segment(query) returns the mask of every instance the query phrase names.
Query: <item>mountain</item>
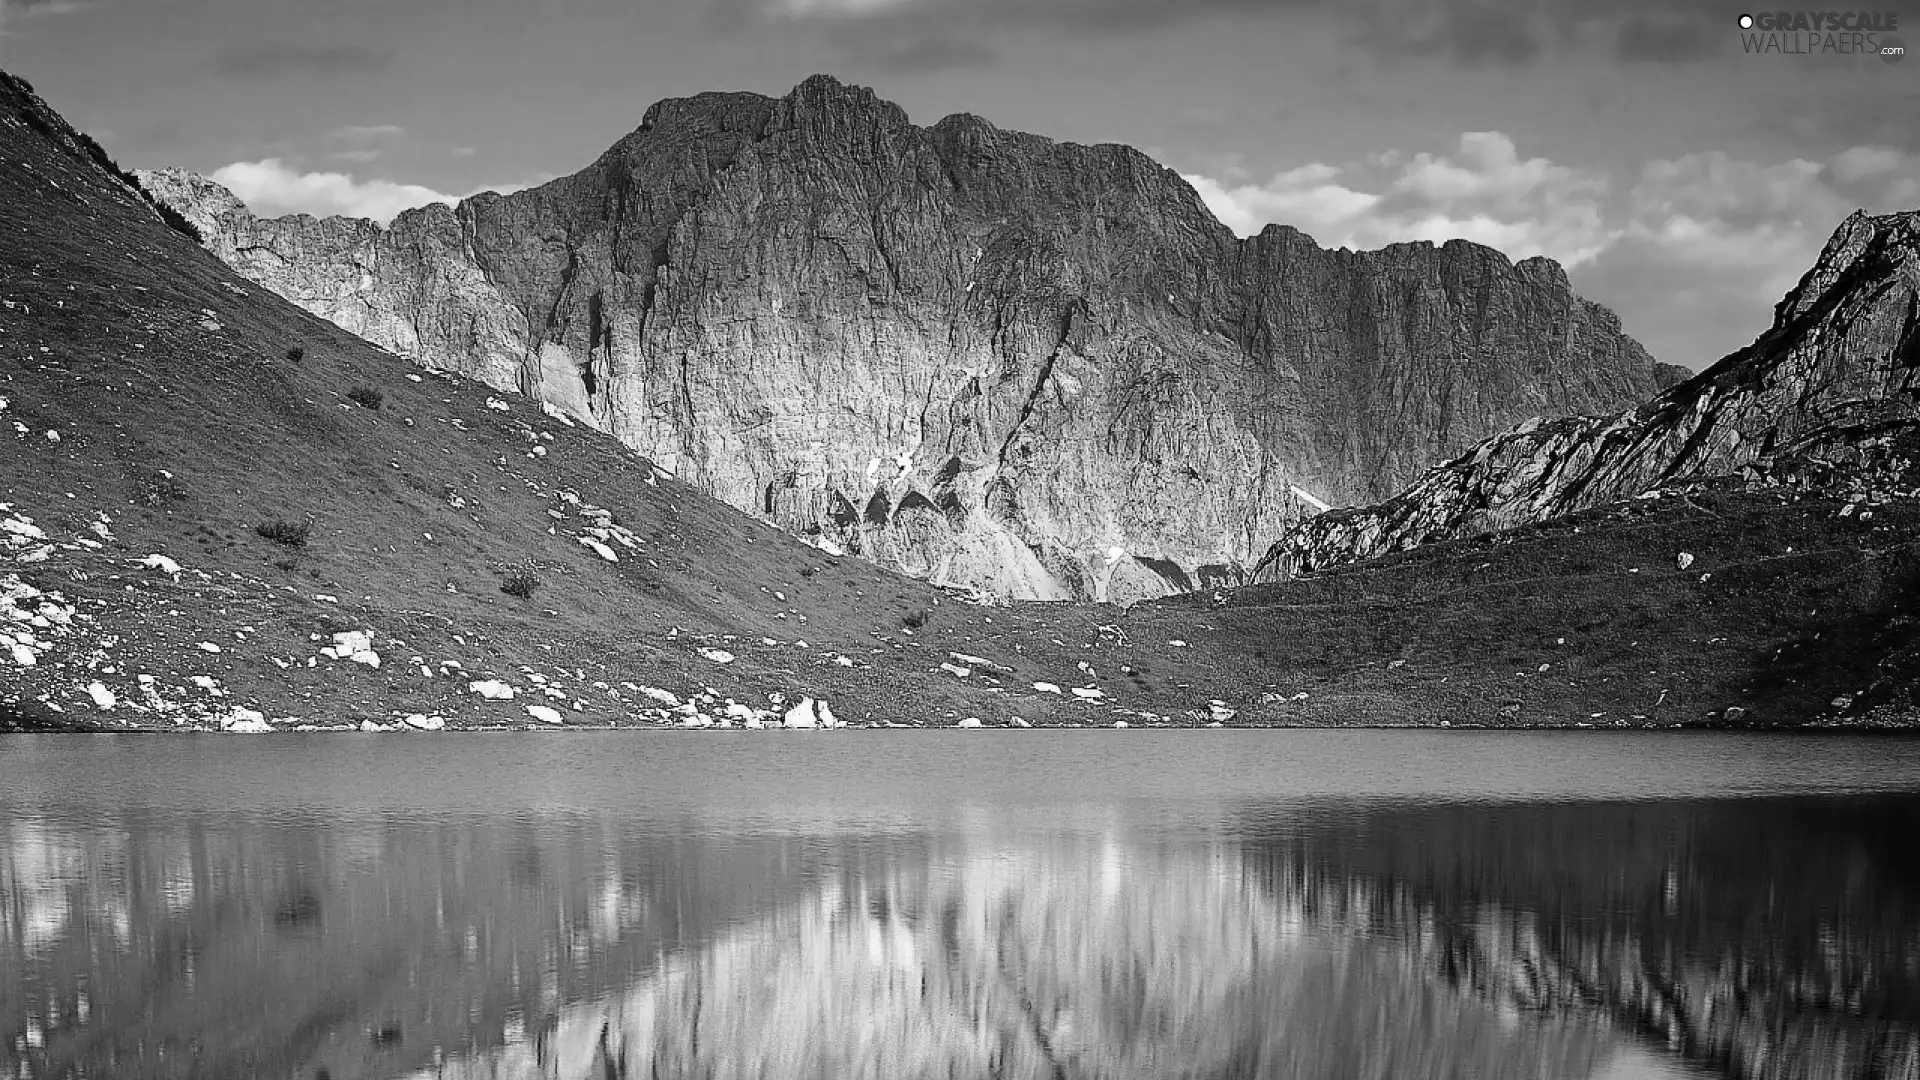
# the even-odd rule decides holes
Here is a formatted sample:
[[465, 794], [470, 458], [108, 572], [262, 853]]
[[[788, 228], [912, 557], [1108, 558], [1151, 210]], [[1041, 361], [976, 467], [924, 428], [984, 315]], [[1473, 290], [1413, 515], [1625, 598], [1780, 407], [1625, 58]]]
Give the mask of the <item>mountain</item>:
[[[1097, 609], [989, 607], [858, 560], [828, 555], [702, 494], [608, 436], [462, 376], [423, 372], [233, 273], [158, 209], [136, 183], [20, 80], [0, 73], [0, 567], [0, 727], [256, 731], [340, 726], [376, 729], [779, 723], [806, 698], [826, 702], [841, 722], [951, 725], [969, 715], [995, 723], [1146, 722], [1149, 696], [1166, 700], [1152, 722], [1178, 722], [1253, 673], [1200, 677], [1140, 654], [1117, 662]], [[1189, 616], [1174, 616], [1152, 638], [1201, 637]], [[1077, 666], [1098, 659], [1104, 684]]]
[[1272, 580], [1440, 540], [1509, 529], [1711, 478], [1733, 476], [1763, 484], [1816, 484], [1838, 471], [1851, 477], [1848, 496], [1865, 521], [1902, 483], [1920, 424], [1920, 212], [1873, 217], [1857, 212], [1838, 227], [1813, 266], [1777, 306], [1773, 326], [1752, 344], [1643, 405], [1614, 414], [1529, 422], [1432, 471], [1401, 493], [1375, 506], [1330, 513], [1300, 524], [1269, 550], [1255, 573], [1260, 580]]
[[805, 698], [855, 726], [1057, 725], [1900, 726], [1914, 721], [1920, 602], [1920, 503], [1903, 484], [1868, 513], [1847, 511], [1847, 476], [1804, 490], [1703, 487], [1684, 498], [1635, 501], [1481, 539], [1442, 543], [1277, 584], [1186, 594], [1130, 605], [993, 602], [820, 550], [712, 498], [605, 433], [459, 374], [425, 372], [233, 273], [22, 82], [0, 73], [0, 650], [0, 729], [187, 730], [386, 729], [777, 724]]
[[1684, 373], [1653, 362], [1607, 310], [1573, 295], [1561, 267], [1461, 242], [1329, 251], [1284, 225], [1241, 241], [1216, 221], [1178, 175], [1125, 146], [1061, 144], [957, 114], [924, 129], [869, 91], [817, 75], [780, 98], [717, 92], [652, 105], [639, 126], [583, 171], [533, 189], [405, 212], [388, 228], [356, 219], [257, 218], [218, 184], [181, 172], [143, 174], [143, 183], [200, 227], [209, 248], [243, 275], [405, 358], [537, 397], [638, 450], [699, 489], [821, 544], [912, 574], [1008, 597], [1133, 599], [1239, 581], [1272, 540], [1318, 507], [1384, 499], [1434, 463], [1527, 417], [1610, 410], [1644, 398]]

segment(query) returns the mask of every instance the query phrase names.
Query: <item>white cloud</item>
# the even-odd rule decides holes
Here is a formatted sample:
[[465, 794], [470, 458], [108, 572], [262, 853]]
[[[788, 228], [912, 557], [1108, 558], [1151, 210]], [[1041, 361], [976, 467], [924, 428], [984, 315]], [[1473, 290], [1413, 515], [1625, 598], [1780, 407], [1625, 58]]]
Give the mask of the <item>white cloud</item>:
[[1769, 163], [1737, 159], [1716, 150], [1647, 162], [1629, 196], [1623, 226], [1611, 247], [1574, 277], [1575, 287], [1619, 311], [1625, 324], [1658, 357], [1699, 369], [1751, 341], [1770, 325], [1773, 306], [1810, 267], [1837, 224], [1856, 208], [1882, 213], [1912, 207], [1920, 191], [1912, 178], [1920, 168], [1915, 156], [1883, 147], [1857, 146], [1823, 162], [1800, 159]]
[[822, 17], [836, 17], [857, 18], [875, 16], [914, 6], [922, 0], [768, 0], [767, 9], [774, 14], [797, 18]]
[[353, 143], [364, 143], [396, 138], [405, 134], [405, 128], [391, 124], [379, 124], [377, 125], [348, 125], [336, 128], [328, 136], [331, 140]]
[[215, 170], [210, 178], [226, 187], [258, 214], [267, 217], [299, 213], [368, 218], [384, 224], [404, 210], [434, 202], [454, 204], [459, 198], [422, 186], [382, 180], [358, 181], [341, 172], [299, 172], [285, 165], [280, 158], [269, 158], [254, 162], [236, 162]]
[[1207, 176], [1186, 176], [1215, 215], [1240, 235], [1251, 235], [1272, 221], [1292, 225], [1333, 246], [1369, 248], [1402, 241], [1467, 239], [1498, 248], [1514, 259], [1545, 254], [1571, 266], [1590, 260], [1612, 239], [1604, 222], [1606, 177], [1537, 158], [1521, 159], [1511, 138], [1500, 132], [1462, 133], [1452, 154], [1419, 153], [1408, 157], [1390, 150], [1347, 165], [1313, 163], [1278, 174], [1265, 183], [1230, 187]]
[[1358, 220], [1378, 202], [1379, 197], [1342, 186], [1335, 181], [1340, 171], [1332, 166], [1312, 164], [1276, 175], [1265, 185], [1242, 184], [1231, 188], [1209, 177], [1189, 174], [1185, 177], [1217, 217], [1239, 235], [1253, 235], [1270, 222], [1290, 224], [1319, 236], [1324, 232], [1326, 242], [1339, 243], [1333, 236], [1347, 224]]
[[92, 6], [90, 0], [0, 0], [0, 20], [10, 16], [29, 18], [41, 16], [60, 16], [78, 13]]
[[1833, 160], [1828, 179], [1841, 193], [1859, 199], [1863, 205], [1905, 209], [1920, 208], [1920, 156], [1888, 147], [1874, 146], [1856, 146], [1841, 153]]

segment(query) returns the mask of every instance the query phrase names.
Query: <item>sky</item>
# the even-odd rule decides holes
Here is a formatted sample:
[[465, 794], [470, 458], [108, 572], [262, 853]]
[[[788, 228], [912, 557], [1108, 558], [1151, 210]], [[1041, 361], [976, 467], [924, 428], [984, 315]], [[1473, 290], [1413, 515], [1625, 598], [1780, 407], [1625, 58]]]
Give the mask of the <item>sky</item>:
[[[1920, 207], [1920, 60], [1880, 57], [1881, 38], [1785, 30], [1770, 52], [1748, 52], [1739, 5], [1692, 0], [663, 0], [0, 0], [0, 66], [30, 80], [54, 107], [130, 167], [180, 166], [220, 178], [259, 213], [347, 213], [386, 219], [409, 205], [538, 183], [582, 168], [637, 124], [652, 101], [710, 90], [753, 90], [777, 96], [817, 71], [872, 88], [924, 125], [957, 111], [1065, 141], [1130, 143], [1186, 177], [1222, 221], [1245, 236], [1272, 221], [1296, 226], [1331, 248], [1466, 237], [1520, 258], [1542, 254], [1561, 260], [1579, 292], [1610, 306], [1657, 358], [1698, 369], [1752, 340], [1846, 214]], [[1920, 42], [1920, 9], [1869, 8], [1872, 13]]]

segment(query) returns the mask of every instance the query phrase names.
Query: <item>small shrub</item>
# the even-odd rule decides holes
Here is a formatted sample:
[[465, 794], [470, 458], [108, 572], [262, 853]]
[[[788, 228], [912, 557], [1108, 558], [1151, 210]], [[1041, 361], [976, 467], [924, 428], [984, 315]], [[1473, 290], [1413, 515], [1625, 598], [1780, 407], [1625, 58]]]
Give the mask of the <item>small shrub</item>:
[[155, 507], [184, 501], [189, 497], [186, 489], [169, 474], [163, 471], [134, 466], [128, 469], [127, 474], [130, 490], [130, 502], [140, 505]]
[[922, 608], [908, 613], [903, 620], [903, 625], [910, 629], [919, 629], [925, 625], [931, 614], [930, 609]]
[[383, 402], [383, 395], [377, 390], [367, 387], [355, 387], [347, 392], [346, 397], [355, 403], [372, 410], [378, 410]]
[[254, 531], [263, 538], [285, 546], [298, 548], [307, 545], [312, 523], [305, 521], [273, 520], [258, 524]]
[[142, 185], [140, 189], [163, 222], [174, 231], [187, 238], [197, 245], [204, 245], [204, 237], [199, 228], [177, 210], [148, 193]]
[[525, 570], [517, 570], [509, 573], [502, 579], [501, 592], [519, 599], [529, 599], [541, 583], [535, 575]]
[[287, 349], [284, 355], [287, 360], [293, 362], [299, 362], [304, 358], [305, 352], [304, 347], [300, 346], [294, 346]]
[[84, 152], [100, 167], [118, 177], [125, 178], [129, 173], [119, 165], [92, 136], [84, 132], [76, 132], [76, 137]]

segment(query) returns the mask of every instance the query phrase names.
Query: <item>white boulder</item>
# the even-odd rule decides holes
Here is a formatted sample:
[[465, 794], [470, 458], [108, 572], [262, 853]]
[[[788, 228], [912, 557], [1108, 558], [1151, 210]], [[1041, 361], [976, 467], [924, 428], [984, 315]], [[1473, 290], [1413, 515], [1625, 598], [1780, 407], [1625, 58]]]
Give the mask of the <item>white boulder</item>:
[[784, 727], [793, 728], [829, 728], [842, 726], [840, 721], [834, 716], [827, 702], [804, 696], [799, 703], [786, 711], [783, 720]]
[[273, 729], [266, 723], [263, 713], [244, 707], [235, 707], [218, 720], [222, 730], [231, 733], [267, 733]]
[[342, 657], [348, 657], [356, 653], [371, 650], [373, 643], [371, 631], [341, 631], [332, 635], [335, 652]]
[[784, 726], [788, 728], [815, 728], [819, 726], [813, 707], [813, 698], [804, 697], [799, 703], [786, 711], [783, 720]]

